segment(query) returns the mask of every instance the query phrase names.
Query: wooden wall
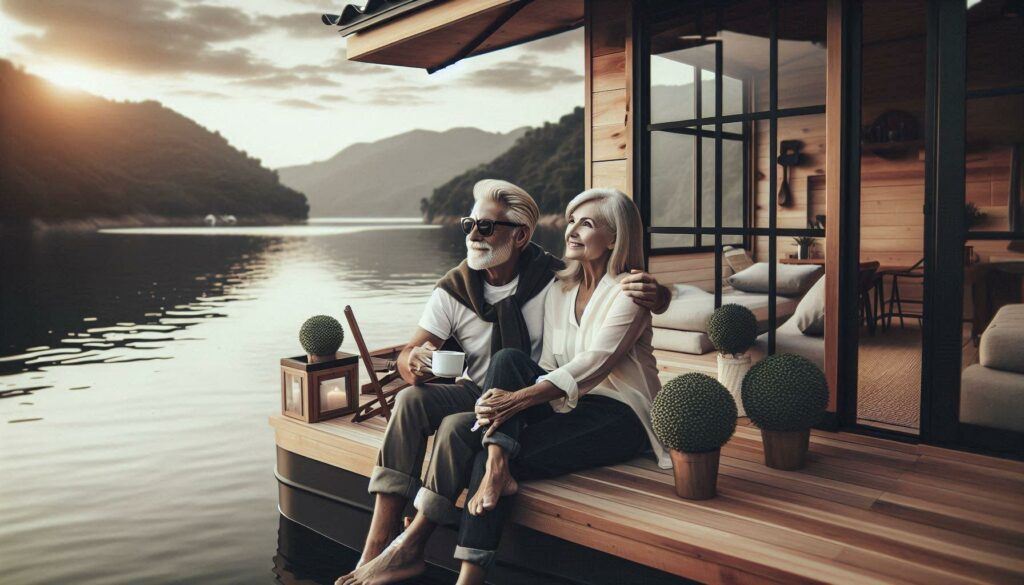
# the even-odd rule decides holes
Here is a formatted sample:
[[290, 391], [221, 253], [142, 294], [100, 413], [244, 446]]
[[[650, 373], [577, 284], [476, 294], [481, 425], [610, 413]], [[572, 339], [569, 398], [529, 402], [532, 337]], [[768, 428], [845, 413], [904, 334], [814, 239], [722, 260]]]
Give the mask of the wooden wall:
[[632, 196], [632, 116], [630, 83], [632, 52], [630, 28], [632, 7], [631, 2], [614, 0], [588, 0], [586, 7], [586, 82], [586, 115], [589, 122], [586, 131], [586, 187], [612, 187]]

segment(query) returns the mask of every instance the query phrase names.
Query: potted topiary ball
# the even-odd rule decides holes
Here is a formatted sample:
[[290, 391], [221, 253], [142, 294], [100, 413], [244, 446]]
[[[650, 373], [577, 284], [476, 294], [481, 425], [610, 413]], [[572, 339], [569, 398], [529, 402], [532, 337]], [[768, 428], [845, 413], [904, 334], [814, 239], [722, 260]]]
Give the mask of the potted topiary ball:
[[815, 364], [802, 356], [791, 354], [778, 354], [767, 357], [752, 367], [744, 379], [742, 385], [742, 402], [749, 417], [761, 430], [764, 448], [765, 463], [768, 467], [785, 470], [795, 470], [804, 466], [809, 442], [809, 429], [820, 420], [828, 402], [829, 395], [825, 376]]
[[736, 405], [726, 389], [715, 379], [701, 373], [689, 373], [677, 377], [665, 384], [654, 400], [651, 412], [652, 427], [655, 435], [669, 449], [673, 463], [676, 494], [683, 498], [697, 500], [715, 497], [720, 448], [729, 440], [735, 430], [737, 415]]
[[301, 344], [308, 356], [309, 363], [316, 363], [335, 359], [335, 355], [344, 340], [344, 330], [341, 324], [335, 319], [327, 315], [316, 315], [306, 320], [301, 327], [299, 336]]
[[717, 351], [718, 379], [730, 393], [736, 403], [739, 416], [746, 416], [740, 397], [740, 393], [743, 379], [751, 367], [751, 357], [747, 352], [756, 342], [758, 331], [757, 317], [748, 308], [735, 304], [725, 304], [714, 311], [707, 321], [708, 336]]

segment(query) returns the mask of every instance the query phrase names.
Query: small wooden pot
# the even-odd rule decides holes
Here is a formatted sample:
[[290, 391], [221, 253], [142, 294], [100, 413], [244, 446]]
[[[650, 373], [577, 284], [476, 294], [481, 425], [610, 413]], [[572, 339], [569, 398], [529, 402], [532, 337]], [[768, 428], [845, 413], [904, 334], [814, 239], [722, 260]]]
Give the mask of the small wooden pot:
[[716, 494], [716, 488], [719, 463], [720, 450], [701, 453], [687, 453], [670, 448], [670, 455], [673, 462], [675, 486], [675, 491], [679, 497], [692, 500], [703, 500], [713, 498]]
[[770, 468], [782, 470], [796, 470], [804, 467], [809, 443], [809, 429], [798, 431], [774, 431], [761, 429], [764, 451], [765, 465]]

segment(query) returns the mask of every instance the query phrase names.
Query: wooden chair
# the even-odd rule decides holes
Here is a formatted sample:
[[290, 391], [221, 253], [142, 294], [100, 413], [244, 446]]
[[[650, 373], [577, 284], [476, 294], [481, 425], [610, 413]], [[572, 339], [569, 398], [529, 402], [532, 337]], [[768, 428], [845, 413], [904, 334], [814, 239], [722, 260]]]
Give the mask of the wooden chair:
[[923, 282], [924, 274], [923, 266], [924, 258], [922, 258], [909, 268], [885, 271], [884, 275], [891, 276], [891, 285], [888, 306], [884, 309], [883, 323], [886, 330], [891, 324], [893, 317], [899, 317], [900, 327], [904, 328], [904, 317], [917, 318], [920, 324], [924, 311], [911, 312], [905, 311], [903, 305], [916, 305], [923, 310], [923, 300], [907, 299], [901, 298], [899, 280], [915, 279]]
[[[363, 394], [375, 394], [375, 398], [359, 407], [352, 419], [353, 422], [360, 422], [379, 415], [389, 420], [396, 394], [409, 385], [398, 375], [397, 358], [403, 346], [395, 346], [372, 352], [368, 350], [353, 312], [350, 306], [346, 306], [344, 312], [352, 335], [356, 342], [360, 356], [370, 381], [363, 386]], [[385, 372], [381, 378], [376, 377], [378, 372]]]
[[859, 310], [870, 335], [874, 335], [878, 318], [877, 309], [879, 308], [877, 305], [873, 306], [871, 298], [871, 293], [876, 290], [877, 275], [880, 264], [877, 260], [868, 262], [861, 262], [860, 266], [858, 282]]

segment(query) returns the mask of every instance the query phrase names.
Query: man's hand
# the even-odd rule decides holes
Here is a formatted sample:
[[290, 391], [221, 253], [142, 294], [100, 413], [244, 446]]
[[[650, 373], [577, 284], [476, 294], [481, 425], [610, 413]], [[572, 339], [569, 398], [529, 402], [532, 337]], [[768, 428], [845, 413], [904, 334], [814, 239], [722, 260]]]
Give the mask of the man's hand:
[[477, 416], [477, 426], [489, 426], [484, 436], [491, 436], [500, 425], [519, 412], [530, 406], [528, 402], [520, 398], [526, 395], [497, 388], [488, 389], [478, 400], [474, 410]]
[[657, 314], [663, 313], [668, 307], [671, 297], [669, 289], [659, 284], [654, 276], [641, 270], [634, 269], [620, 281], [620, 286], [626, 295], [632, 297], [635, 303]]
[[432, 375], [432, 353], [437, 350], [432, 342], [427, 341], [423, 344], [412, 348], [409, 353], [409, 369], [418, 379]]

